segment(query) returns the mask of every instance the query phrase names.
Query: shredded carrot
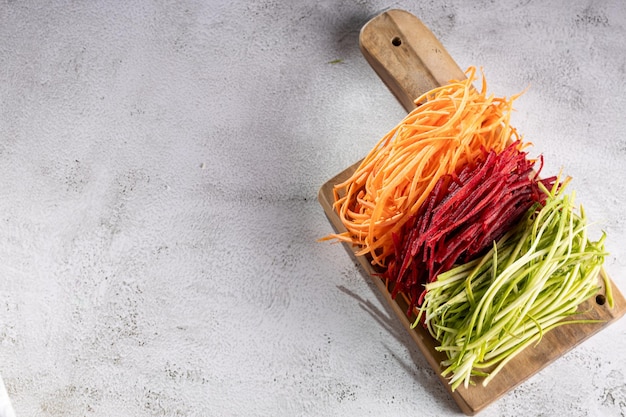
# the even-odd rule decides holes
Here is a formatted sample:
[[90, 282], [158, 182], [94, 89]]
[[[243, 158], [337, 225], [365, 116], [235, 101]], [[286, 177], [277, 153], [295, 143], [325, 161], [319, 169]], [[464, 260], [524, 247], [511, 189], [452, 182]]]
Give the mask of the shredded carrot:
[[347, 242], [359, 247], [358, 255], [369, 255], [374, 265], [385, 267], [388, 259], [394, 252], [393, 235], [398, 233], [402, 226], [419, 208], [441, 176], [453, 173], [466, 164], [476, 163], [483, 153], [480, 148], [500, 153], [508, 143], [521, 139], [516, 130], [509, 124], [514, 100], [519, 96], [504, 98], [486, 94], [487, 84], [483, 74], [481, 90], [474, 88], [472, 84], [477, 78], [475, 67], [470, 67], [466, 73], [467, 78], [433, 89], [415, 100], [418, 107], [381, 139], [365, 158], [350, 178], [334, 187], [334, 207], [347, 232], [330, 235], [326, 238]]

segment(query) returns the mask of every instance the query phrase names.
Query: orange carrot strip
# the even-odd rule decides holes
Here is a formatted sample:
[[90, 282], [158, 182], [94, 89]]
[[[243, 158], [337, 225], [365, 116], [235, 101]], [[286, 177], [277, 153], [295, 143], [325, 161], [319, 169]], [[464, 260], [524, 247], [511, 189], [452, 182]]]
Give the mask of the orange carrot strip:
[[383, 137], [379, 141], [363, 160], [350, 178], [334, 187], [334, 207], [347, 231], [343, 233], [331, 235], [325, 238], [349, 242], [359, 247], [358, 255], [368, 255], [374, 265], [386, 266], [388, 259], [394, 252], [393, 234], [398, 233], [405, 222], [416, 213], [441, 176], [453, 173], [465, 164], [478, 162], [483, 154], [482, 149], [500, 151], [509, 143], [520, 139], [518, 133], [510, 124], [513, 102], [519, 95], [508, 98], [487, 96], [487, 83], [483, 74], [480, 90], [475, 89], [472, 84], [477, 79], [475, 67], [471, 67], [466, 71], [467, 79], [454, 81], [430, 91], [415, 99], [418, 107]]

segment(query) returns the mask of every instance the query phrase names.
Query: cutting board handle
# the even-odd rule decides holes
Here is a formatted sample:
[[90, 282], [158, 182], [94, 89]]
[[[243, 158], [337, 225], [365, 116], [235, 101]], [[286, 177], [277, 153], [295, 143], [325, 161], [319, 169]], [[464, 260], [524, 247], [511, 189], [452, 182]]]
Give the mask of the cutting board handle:
[[360, 49], [367, 61], [408, 112], [415, 108], [415, 99], [424, 93], [436, 87], [447, 84], [450, 80], [460, 80], [465, 78], [465, 74], [430, 30], [415, 16], [408, 12], [401, 10], [389, 10], [372, 19], [362, 27], [359, 38]]

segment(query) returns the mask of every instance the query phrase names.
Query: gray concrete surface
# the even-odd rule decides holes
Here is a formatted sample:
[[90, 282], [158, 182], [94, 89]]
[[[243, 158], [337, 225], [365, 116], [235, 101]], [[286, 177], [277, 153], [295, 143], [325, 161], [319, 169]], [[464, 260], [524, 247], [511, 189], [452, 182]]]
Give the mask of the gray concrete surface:
[[[626, 136], [626, 11], [623, 1], [341, 1], [178, 1], [94, 2], [13, 0], [0, 3], [0, 371], [18, 416], [457, 416], [458, 410], [409, 338], [342, 247], [315, 241], [332, 231], [315, 197], [322, 183], [363, 156], [405, 113], [361, 56], [356, 39], [365, 21], [388, 8], [403, 8], [418, 16], [432, 29], [461, 67], [483, 66], [493, 94], [510, 95], [530, 87], [517, 103], [514, 124], [546, 159], [545, 173], [562, 169], [573, 178], [579, 201], [608, 234], [608, 271], [622, 291], [626, 291]], [[480, 414], [486, 416], [626, 416], [626, 321], [621, 320], [569, 353]]]

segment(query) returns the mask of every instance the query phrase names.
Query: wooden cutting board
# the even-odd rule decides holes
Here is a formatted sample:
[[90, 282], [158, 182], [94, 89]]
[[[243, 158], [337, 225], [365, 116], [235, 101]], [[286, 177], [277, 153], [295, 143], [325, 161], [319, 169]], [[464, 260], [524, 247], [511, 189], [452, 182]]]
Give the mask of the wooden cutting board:
[[[415, 107], [413, 100], [432, 88], [445, 84], [452, 79], [462, 79], [466, 76], [434, 35], [418, 18], [403, 10], [390, 10], [370, 20], [362, 29], [360, 35], [360, 46], [363, 54], [372, 67], [408, 112]], [[446, 379], [439, 377], [442, 383], [463, 412], [468, 415], [475, 414], [576, 346], [624, 315], [626, 311], [626, 301], [614, 283], [607, 277], [614, 299], [614, 305], [611, 309], [605, 301], [606, 289], [603, 284], [598, 296], [580, 306], [581, 318], [602, 320], [602, 323], [561, 326], [547, 333], [539, 344], [529, 347], [508, 363], [487, 386], [483, 386], [478, 378], [475, 385], [466, 389], [462, 386], [452, 392]], [[368, 258], [355, 255], [354, 247], [347, 248], [376, 285], [382, 296], [391, 307], [412, 337], [431, 367], [439, 376], [442, 370], [440, 363], [446, 356], [435, 350], [436, 342], [422, 326], [411, 330], [412, 319], [406, 316], [407, 304], [400, 298], [392, 299], [383, 281], [374, 275], [374, 270]], [[325, 183], [318, 192], [319, 201], [336, 232], [346, 231], [332, 207], [334, 200], [332, 187], [348, 178], [359, 167], [357, 162]]]

